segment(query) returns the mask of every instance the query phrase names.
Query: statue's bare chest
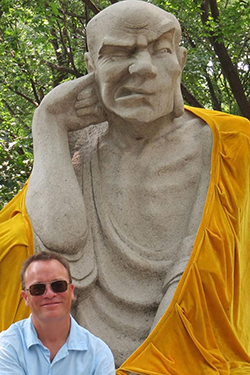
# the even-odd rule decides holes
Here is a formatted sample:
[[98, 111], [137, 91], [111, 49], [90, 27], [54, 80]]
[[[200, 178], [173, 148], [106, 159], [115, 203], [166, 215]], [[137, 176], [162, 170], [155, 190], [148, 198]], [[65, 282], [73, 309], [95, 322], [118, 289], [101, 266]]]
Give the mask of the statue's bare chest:
[[199, 199], [204, 206], [209, 178], [210, 164], [204, 157], [210, 151], [210, 143], [205, 141], [202, 127], [199, 124], [190, 129], [182, 129], [174, 133], [143, 145], [138, 143], [138, 147], [132, 148], [125, 151], [105, 146], [100, 149], [100, 168], [102, 187], [109, 213], [117, 227], [137, 243], [143, 246], [152, 247], [161, 251], [166, 247], [166, 242], [172, 248], [187, 235], [190, 219], [196, 200]]

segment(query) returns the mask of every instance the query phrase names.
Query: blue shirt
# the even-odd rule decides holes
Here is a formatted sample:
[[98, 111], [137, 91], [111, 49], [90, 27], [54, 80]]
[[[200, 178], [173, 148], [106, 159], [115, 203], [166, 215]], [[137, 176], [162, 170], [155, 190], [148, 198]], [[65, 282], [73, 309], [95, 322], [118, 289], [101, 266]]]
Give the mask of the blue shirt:
[[30, 316], [29, 318], [18, 322], [11, 325], [9, 329], [0, 333], [0, 374], [17, 375], [111, 375], [115, 374], [113, 355], [107, 345], [101, 340], [82, 327], [71, 317], [71, 327], [69, 336], [67, 340], [57, 353], [52, 362], [50, 362], [50, 351], [42, 343], [38, 337]]

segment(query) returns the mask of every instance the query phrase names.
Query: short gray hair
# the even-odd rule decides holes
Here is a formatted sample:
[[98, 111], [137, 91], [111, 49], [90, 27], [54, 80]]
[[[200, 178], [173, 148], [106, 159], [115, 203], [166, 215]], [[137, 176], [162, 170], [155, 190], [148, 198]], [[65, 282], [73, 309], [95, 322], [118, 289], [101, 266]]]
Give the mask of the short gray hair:
[[30, 264], [34, 262], [41, 261], [45, 261], [56, 260], [62, 264], [67, 271], [68, 273], [69, 278], [69, 282], [72, 283], [72, 278], [69, 264], [67, 260], [62, 256], [57, 253], [48, 251], [43, 251], [33, 255], [26, 259], [23, 264], [22, 267], [20, 275], [21, 277], [21, 282], [22, 290], [26, 289], [25, 288], [25, 282], [24, 280], [26, 271]]

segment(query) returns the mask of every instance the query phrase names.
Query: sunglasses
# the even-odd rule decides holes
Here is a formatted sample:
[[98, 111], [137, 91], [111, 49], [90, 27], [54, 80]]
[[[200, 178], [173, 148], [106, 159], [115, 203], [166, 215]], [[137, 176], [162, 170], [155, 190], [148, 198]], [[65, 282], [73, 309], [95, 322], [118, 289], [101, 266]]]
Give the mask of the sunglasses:
[[50, 285], [51, 289], [56, 293], [61, 293], [66, 291], [68, 287], [69, 283], [70, 285], [71, 283], [64, 280], [57, 280], [59, 281], [54, 281], [50, 283], [39, 283], [31, 285], [28, 290], [25, 287], [25, 290], [29, 292], [32, 296], [40, 296], [44, 294], [46, 290], [46, 285]]

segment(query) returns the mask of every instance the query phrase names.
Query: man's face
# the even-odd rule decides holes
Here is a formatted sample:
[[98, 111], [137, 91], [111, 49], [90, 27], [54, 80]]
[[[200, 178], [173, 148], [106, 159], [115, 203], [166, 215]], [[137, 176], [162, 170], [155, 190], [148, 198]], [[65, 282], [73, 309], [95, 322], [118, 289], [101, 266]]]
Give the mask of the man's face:
[[[69, 316], [70, 311], [73, 298], [74, 298], [74, 287], [70, 284], [65, 292], [59, 293], [54, 293], [49, 285], [46, 286], [46, 290], [44, 294], [40, 296], [33, 296], [27, 291], [22, 291], [22, 295], [25, 300], [26, 305], [30, 307], [34, 324], [39, 321], [42, 322], [50, 321], [53, 319], [59, 320]], [[29, 289], [30, 286], [37, 283], [50, 283], [57, 280], [64, 280], [69, 282], [69, 278], [68, 273], [64, 266], [58, 260], [51, 260], [47, 261], [36, 261], [31, 263], [28, 267], [26, 271], [24, 280], [26, 289]]]
[[[124, 20], [119, 29], [115, 27], [106, 30], [105, 35], [97, 50], [94, 60], [95, 74], [99, 92], [102, 101], [107, 110], [114, 113], [126, 120], [133, 122], [144, 122], [148, 123], [166, 115], [173, 111], [175, 90], [182, 70], [179, 63], [176, 52], [176, 47], [173, 42], [173, 37], [175, 30], [174, 22], [161, 13], [145, 18], [145, 15], [138, 14], [134, 25], [130, 18]], [[143, 25], [143, 27], [138, 27], [138, 25]]]

